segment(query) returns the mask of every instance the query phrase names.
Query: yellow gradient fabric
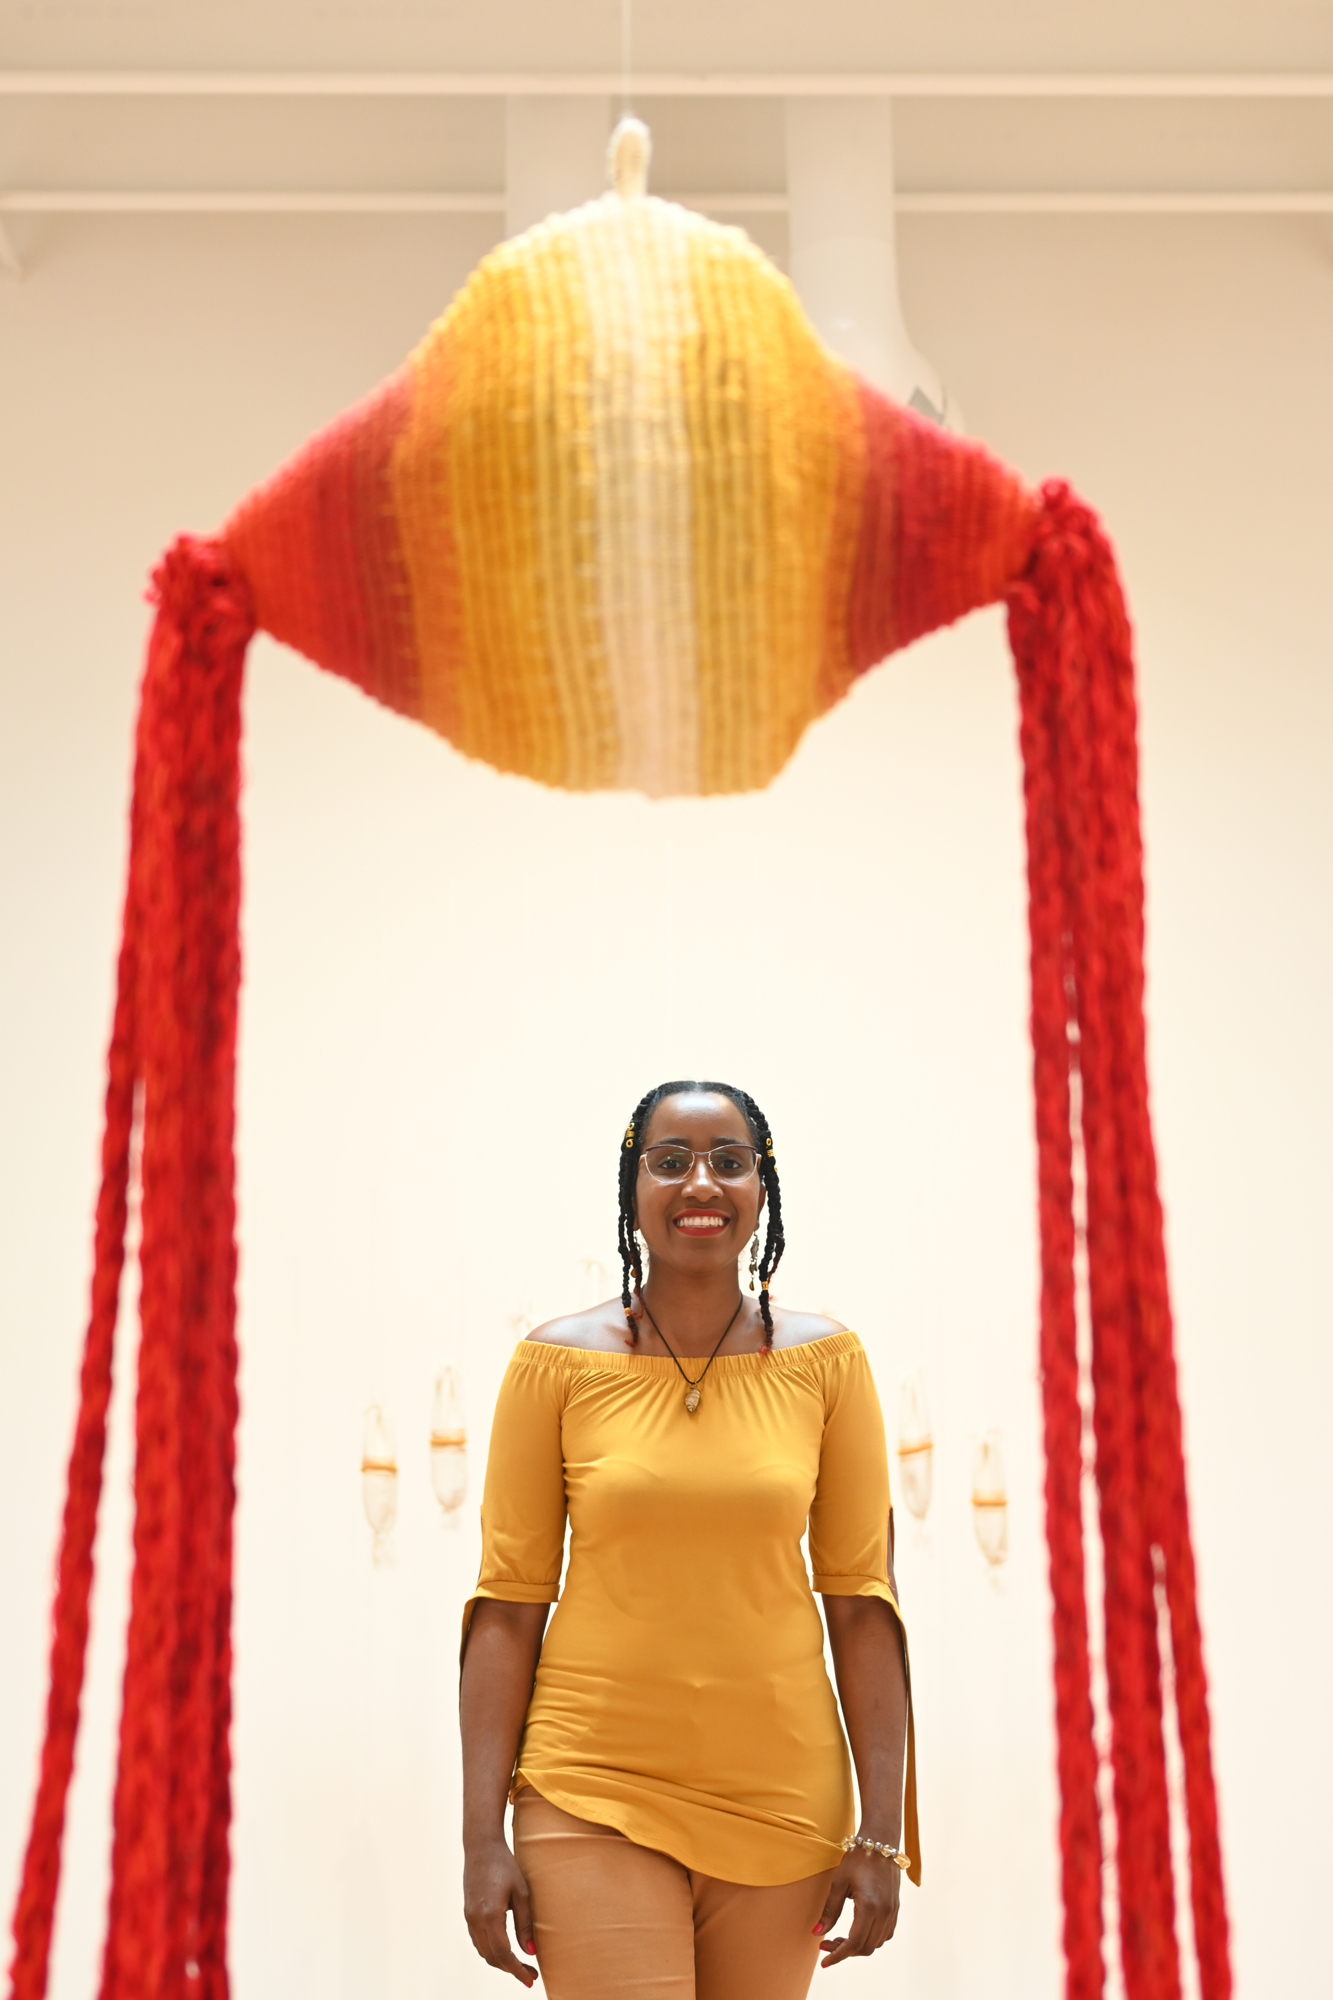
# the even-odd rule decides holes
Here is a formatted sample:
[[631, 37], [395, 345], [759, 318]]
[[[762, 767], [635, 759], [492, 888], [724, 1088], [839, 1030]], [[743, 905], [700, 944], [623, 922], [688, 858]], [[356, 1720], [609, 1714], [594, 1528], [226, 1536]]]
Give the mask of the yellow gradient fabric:
[[979, 451], [894, 408], [822, 346], [787, 280], [742, 233], [650, 196], [611, 193], [498, 246], [479, 266], [397, 373], [243, 501], [225, 530], [264, 628], [495, 768], [573, 790], [630, 789], [655, 797], [735, 793], [765, 786], [785, 764], [809, 724], [843, 696], [855, 676], [918, 633], [1002, 594], [1027, 559], [1034, 505], [1018, 481]]

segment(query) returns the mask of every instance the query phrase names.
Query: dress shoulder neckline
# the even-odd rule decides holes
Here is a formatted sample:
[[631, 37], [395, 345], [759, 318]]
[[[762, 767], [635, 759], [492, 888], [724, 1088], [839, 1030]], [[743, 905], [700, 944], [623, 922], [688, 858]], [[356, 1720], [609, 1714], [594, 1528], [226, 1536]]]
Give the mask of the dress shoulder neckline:
[[[569, 1346], [553, 1342], [523, 1339], [515, 1349], [514, 1360], [535, 1365], [580, 1370], [675, 1372], [675, 1365], [669, 1356], [639, 1353], [631, 1349], [615, 1351]], [[713, 1371], [739, 1373], [786, 1368], [830, 1361], [863, 1351], [858, 1334], [848, 1330], [782, 1348], [735, 1354], [719, 1354], [712, 1364]]]

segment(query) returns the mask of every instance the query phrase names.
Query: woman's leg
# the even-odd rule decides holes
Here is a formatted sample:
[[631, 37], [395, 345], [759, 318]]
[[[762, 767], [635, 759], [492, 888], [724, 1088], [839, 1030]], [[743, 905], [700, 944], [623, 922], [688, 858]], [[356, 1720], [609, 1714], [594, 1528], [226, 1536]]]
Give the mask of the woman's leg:
[[519, 1792], [514, 1809], [514, 1849], [531, 1891], [538, 1965], [548, 2000], [695, 2000], [693, 1905], [689, 1873], [669, 1857], [634, 1844], [613, 1828], [579, 1819], [552, 1805], [528, 1785]]
[[776, 1887], [741, 1886], [698, 1874], [691, 1876], [694, 1914], [696, 2000], [805, 2000], [821, 1945], [812, 1932], [823, 1908], [832, 1875], [831, 1871]]

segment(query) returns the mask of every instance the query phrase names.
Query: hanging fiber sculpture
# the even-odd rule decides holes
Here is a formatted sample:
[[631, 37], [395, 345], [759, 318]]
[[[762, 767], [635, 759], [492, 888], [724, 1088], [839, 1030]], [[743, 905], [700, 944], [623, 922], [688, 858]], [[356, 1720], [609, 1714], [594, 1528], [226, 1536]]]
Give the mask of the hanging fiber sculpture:
[[128, 884], [111, 1049], [91, 1309], [59, 1562], [45, 1746], [14, 1926], [13, 2000], [44, 1995], [84, 1663], [132, 1138], [142, 1129], [141, 1312], [133, 1576], [102, 2000], [225, 2000], [228, 1879], [231, 1565], [236, 1394], [233, 1109], [239, 967], [239, 700], [246, 645], [256, 625], [493, 766], [565, 788], [701, 794], [761, 788], [780, 770], [809, 724], [887, 653], [983, 604], [1005, 600], [1019, 683], [1027, 826], [1041, 1263], [1040, 1332], [1068, 1996], [1102, 1994], [1102, 1868], [1082, 1534], [1071, 1085], [1076, 1076], [1087, 1171], [1087, 1256], [1123, 1974], [1128, 2000], [1177, 2000], [1181, 1990], [1169, 1824], [1156, 1585], [1168, 1606], [1188, 1822], [1193, 1926], [1203, 2000], [1228, 2000], [1228, 1939], [1162, 1229], [1148, 1104], [1143, 1003], [1143, 888], [1131, 637], [1114, 558], [1094, 515], [1060, 482], [1033, 493], [976, 445], [950, 437], [890, 403], [822, 348], [788, 284], [743, 235], [644, 194], [642, 128], [621, 127], [612, 192], [493, 251], [399, 373], [245, 500], [215, 540], [180, 539], [162, 560], [138, 725]]

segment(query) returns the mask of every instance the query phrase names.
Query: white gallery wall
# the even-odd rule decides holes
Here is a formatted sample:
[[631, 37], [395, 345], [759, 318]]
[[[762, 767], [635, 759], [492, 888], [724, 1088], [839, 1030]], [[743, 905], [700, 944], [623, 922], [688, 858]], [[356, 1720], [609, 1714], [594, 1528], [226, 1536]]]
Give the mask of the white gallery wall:
[[[265, 640], [252, 650], [245, 717], [245, 962], [240, 1111], [242, 1337], [233, 1962], [237, 2000], [474, 2000], [506, 1990], [470, 1951], [458, 1909], [457, 1619], [477, 1562], [475, 1510], [450, 1534], [430, 1494], [427, 1447], [433, 1374], [452, 1361], [465, 1377], [475, 1490], [499, 1376], [522, 1324], [586, 1301], [614, 1257], [616, 1145], [634, 1098], [666, 1074], [722, 1075], [753, 1090], [774, 1123], [791, 1245], [778, 1294], [861, 1330], [895, 1435], [900, 1380], [921, 1367], [937, 1436], [934, 1503], [925, 1531], [899, 1531], [918, 1702], [926, 1877], [888, 1951], [835, 1974], [838, 1990], [946, 2000], [1052, 2000], [1061, 1987], [1053, 1750], [1042, 1522], [1021, 798], [1012, 671], [997, 611], [891, 659], [816, 728], [767, 794], [687, 804], [557, 796], [481, 768]], [[1327, 1252], [1333, 1083], [1333, 618], [1328, 583], [1333, 527], [1333, 230], [1316, 220], [908, 219], [899, 232], [907, 322], [983, 438], [1033, 480], [1062, 473], [1102, 510], [1121, 557], [1138, 634], [1149, 903], [1151, 1053], [1239, 1984], [1243, 2000], [1324, 1992], [1331, 1622], [1322, 1585], [1332, 1318]], [[51, 1574], [80, 1353], [146, 574], [175, 531], [209, 529], [309, 432], [394, 367], [494, 236], [487, 220], [146, 218], [54, 221], [28, 231], [24, 282], [0, 281], [0, 1621], [0, 1901], [16, 1884], [40, 1739]], [[52, 1994], [76, 2000], [96, 1979], [127, 1574], [133, 1316], [121, 1338], [86, 1712], [69, 1828]], [[358, 1478], [363, 1407], [380, 1398], [395, 1418], [402, 1472], [396, 1568], [374, 1571]], [[999, 1426], [1009, 1463], [1011, 1560], [996, 1587], [973, 1541], [968, 1494], [975, 1439]]]

